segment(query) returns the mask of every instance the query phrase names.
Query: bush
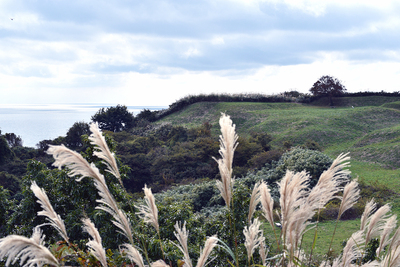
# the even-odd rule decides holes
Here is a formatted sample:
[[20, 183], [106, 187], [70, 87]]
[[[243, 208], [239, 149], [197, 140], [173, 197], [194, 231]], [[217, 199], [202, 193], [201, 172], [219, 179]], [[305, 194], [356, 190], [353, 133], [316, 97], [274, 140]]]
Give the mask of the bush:
[[278, 179], [283, 176], [286, 172], [288, 170], [296, 172], [307, 171], [311, 177], [310, 187], [313, 187], [318, 181], [318, 179], [324, 170], [325, 170], [332, 164], [333, 160], [323, 153], [315, 150], [304, 149], [299, 147], [296, 147], [283, 154], [277, 165], [275, 175]]
[[259, 169], [263, 167], [267, 164], [271, 164], [274, 161], [278, 161], [282, 155], [282, 152], [279, 150], [273, 150], [269, 151], [264, 151], [260, 153], [256, 154], [249, 159], [248, 164], [252, 169]]
[[[134, 211], [129, 197], [120, 185], [119, 179], [124, 176], [123, 169], [119, 171], [111, 154], [113, 143], [104, 141], [94, 127], [91, 146], [86, 151], [85, 158], [64, 147], [51, 147], [49, 152], [54, 156], [56, 167], [68, 166], [67, 170], [50, 170], [38, 162], [32, 162], [25, 184], [27, 189], [30, 177], [45, 186], [50, 198], [35, 182], [30, 184], [31, 194], [24, 190], [25, 197], [8, 223], [16, 224], [16, 231], [27, 230], [33, 223], [42, 227], [53, 226], [50, 238], [54, 245], [53, 253], [57, 258], [50, 255], [51, 251], [44, 245], [42, 233], [36, 227], [32, 238], [10, 235], [0, 239], [0, 256], [19, 261], [22, 265], [29, 258], [28, 264], [39, 260], [41, 264], [60, 266], [73, 264], [104, 266], [124, 266], [131, 263], [140, 266], [182, 266], [181, 258], [189, 265], [192, 257], [198, 257], [197, 266], [204, 267], [209, 257], [214, 257], [212, 266], [295, 266], [313, 265], [312, 253], [305, 258], [301, 250], [303, 237], [313, 216], [339, 195], [343, 194], [339, 208], [337, 220], [356, 203], [359, 193], [357, 181], [348, 182], [347, 155], [340, 155], [332, 164], [321, 180], [313, 189], [309, 190], [308, 185], [313, 178], [304, 172], [295, 172], [288, 170], [290, 166], [307, 165], [301, 160], [311, 152], [297, 149], [287, 152], [278, 163], [270, 164], [287, 170], [279, 183], [279, 201], [274, 200], [266, 183], [259, 181], [260, 176], [253, 175], [236, 181], [232, 179], [232, 162], [235, 143], [235, 136], [230, 118], [223, 114], [221, 121], [223, 132], [218, 163], [221, 179], [217, 181], [218, 197], [212, 194], [212, 188], [202, 185], [197, 186], [197, 196], [192, 196], [180, 188], [183, 198], [164, 198], [163, 203], [156, 206], [155, 198], [150, 189], [144, 187], [144, 199], [136, 203]], [[350, 237], [343, 250], [343, 254], [332, 263], [328, 262], [322, 265], [347, 266], [351, 263], [374, 259], [378, 265], [392, 259], [393, 266], [400, 265], [400, 259], [392, 257], [398, 249], [399, 239], [398, 233], [380, 243], [372, 241], [374, 237], [380, 236], [381, 240], [392, 235], [396, 217], [389, 217], [390, 207], [385, 204], [374, 214], [376, 204], [372, 201], [367, 204], [361, 220], [361, 229]], [[222, 200], [223, 206], [215, 207], [208, 212], [194, 213], [193, 200], [211, 204], [217, 198]], [[76, 233], [83, 222], [90, 237], [89, 242]], [[103, 249], [103, 243], [119, 245], [120, 251]], [[68, 176], [76, 176], [84, 186], [80, 188], [70, 181]], [[275, 240], [266, 240], [263, 233], [268, 229], [274, 233]], [[253, 218], [255, 214], [261, 215], [268, 226], [262, 229], [259, 218]], [[307, 158], [311, 160], [324, 158], [315, 151]], [[49, 223], [42, 224], [34, 214], [45, 216]], [[85, 213], [95, 208], [95, 204], [100, 213]], [[260, 251], [261, 258], [254, 256], [255, 249]], [[260, 172], [267, 174], [274, 173], [266, 168]], [[269, 253], [265, 251], [267, 241], [271, 249]], [[202, 251], [199, 247], [208, 235]], [[64, 222], [64, 217], [69, 230], [65, 231]], [[281, 230], [275, 226], [278, 218]], [[92, 218], [81, 221], [82, 216]], [[195, 233], [188, 234], [186, 227]], [[61, 211], [60, 217], [54, 210]], [[116, 226], [118, 234], [111, 227]], [[105, 237], [101, 242], [100, 233]], [[371, 243], [369, 250], [364, 247]], [[101, 226], [100, 232], [95, 226]], [[61, 237], [63, 241], [55, 243]], [[84, 250], [85, 241], [88, 249]], [[173, 243], [175, 237], [179, 242]], [[332, 253], [328, 248], [328, 256]]]

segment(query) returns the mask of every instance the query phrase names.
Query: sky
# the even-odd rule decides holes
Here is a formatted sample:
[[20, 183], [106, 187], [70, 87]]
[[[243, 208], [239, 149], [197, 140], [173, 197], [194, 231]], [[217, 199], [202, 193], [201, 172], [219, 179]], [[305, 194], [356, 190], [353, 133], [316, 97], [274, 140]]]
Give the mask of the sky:
[[339, 0], [113, 0], [0, 0], [0, 104], [97, 103], [109, 103], [146, 106], [166, 106], [183, 97], [190, 95], [217, 93], [260, 93], [270, 95], [293, 90], [306, 93], [321, 76], [328, 75], [338, 78], [349, 92], [370, 91], [400, 91], [400, 1]]

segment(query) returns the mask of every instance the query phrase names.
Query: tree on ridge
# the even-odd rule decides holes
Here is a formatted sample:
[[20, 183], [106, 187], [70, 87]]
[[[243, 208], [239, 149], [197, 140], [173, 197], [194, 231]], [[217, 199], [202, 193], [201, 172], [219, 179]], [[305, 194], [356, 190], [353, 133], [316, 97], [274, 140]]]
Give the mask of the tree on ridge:
[[333, 106], [333, 99], [332, 99], [334, 95], [339, 95], [345, 93], [347, 90], [340, 80], [336, 78], [331, 76], [326, 75], [321, 77], [315, 82], [310, 90], [311, 93], [315, 96], [324, 96], [324, 95], [329, 97], [330, 105], [331, 106]]

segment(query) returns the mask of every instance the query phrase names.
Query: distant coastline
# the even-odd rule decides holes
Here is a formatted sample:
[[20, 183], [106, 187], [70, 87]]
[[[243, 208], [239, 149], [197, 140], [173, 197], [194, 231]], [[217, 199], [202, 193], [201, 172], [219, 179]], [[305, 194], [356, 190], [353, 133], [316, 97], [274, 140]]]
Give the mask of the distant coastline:
[[[47, 139], [54, 139], [60, 136], [65, 136], [69, 128], [77, 121], [91, 122], [91, 117], [101, 108], [106, 108], [112, 106], [116, 106], [116, 104], [104, 104], [98, 103], [82, 104], [20, 104], [16, 105], [8, 104], [0, 104], [0, 129], [2, 133], [14, 133], [22, 138], [24, 147], [35, 147], [38, 142]], [[127, 106], [128, 110], [136, 115], [139, 112], [144, 109], [155, 110], [161, 110], [169, 107], [164, 106]]]

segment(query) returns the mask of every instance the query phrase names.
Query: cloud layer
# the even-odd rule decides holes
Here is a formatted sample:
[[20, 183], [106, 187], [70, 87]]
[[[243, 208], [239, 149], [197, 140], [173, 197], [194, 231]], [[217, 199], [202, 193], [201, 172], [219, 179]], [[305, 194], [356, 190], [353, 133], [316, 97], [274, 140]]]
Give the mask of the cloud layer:
[[45, 0], [39, 1], [3, 0], [0, 5], [0, 103], [108, 102], [132, 105], [167, 105], [179, 98], [189, 94], [216, 92], [253, 92], [276, 93], [291, 89], [307, 92], [308, 88], [322, 75], [333, 75], [342, 80], [350, 91], [371, 90], [399, 91], [400, 59], [400, 5], [398, 1], [378, 1], [335, 1], [214, 0], [206, 1], [161, 0], [133, 1], [122, 0], [110, 1], [61, 1]]

